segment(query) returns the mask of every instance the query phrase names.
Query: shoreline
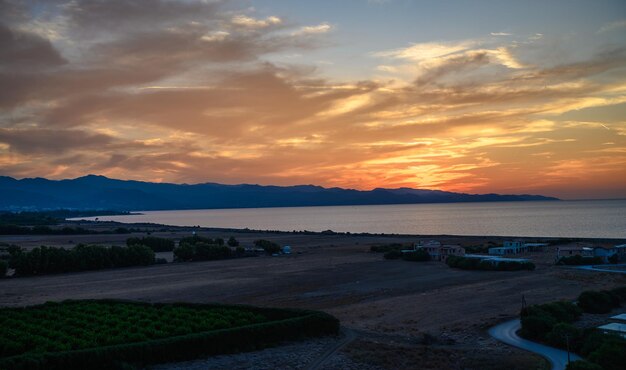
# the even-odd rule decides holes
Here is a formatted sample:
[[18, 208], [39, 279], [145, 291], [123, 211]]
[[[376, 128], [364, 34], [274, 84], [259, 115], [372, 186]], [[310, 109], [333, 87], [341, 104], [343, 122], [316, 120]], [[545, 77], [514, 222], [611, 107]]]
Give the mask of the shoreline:
[[423, 238], [460, 238], [483, 239], [487, 238], [508, 239], [537, 240], [543, 240], [547, 241], [562, 240], [569, 242], [586, 242], [609, 243], [626, 243], [626, 238], [596, 238], [574, 237], [544, 236], [523, 236], [501, 235], [472, 235], [450, 234], [414, 234], [392, 233], [347, 232], [328, 230], [323, 231], [295, 230], [290, 231], [265, 229], [237, 228], [233, 228], [194, 226], [182, 226], [144, 222], [130, 223], [113, 221], [71, 220], [66, 220], [69, 224], [84, 227], [91, 225], [117, 227], [150, 228], [169, 228], [181, 231], [230, 232], [245, 234], [250, 233], [298, 235], [326, 235], [349, 236], [380, 237]]

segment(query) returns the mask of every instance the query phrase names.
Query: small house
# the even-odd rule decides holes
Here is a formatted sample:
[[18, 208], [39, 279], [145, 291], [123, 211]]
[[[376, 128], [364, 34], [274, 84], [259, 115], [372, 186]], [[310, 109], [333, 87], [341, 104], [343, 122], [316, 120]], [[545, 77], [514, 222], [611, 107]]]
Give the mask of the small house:
[[503, 247], [497, 247], [489, 248], [489, 255], [512, 255], [529, 252], [529, 248], [526, 244], [521, 241], [505, 241]]
[[569, 257], [577, 255], [584, 257], [594, 257], [594, 249], [591, 247], [577, 246], [573, 246], [557, 247], [557, 258], [565, 257]]
[[449, 256], [453, 255], [456, 256], [465, 256], [465, 249], [458, 245], [441, 245], [441, 243], [437, 241], [429, 241], [424, 243], [422, 242], [415, 244], [414, 249], [417, 250], [421, 250], [426, 251], [430, 255], [432, 260], [440, 261], [445, 262]]

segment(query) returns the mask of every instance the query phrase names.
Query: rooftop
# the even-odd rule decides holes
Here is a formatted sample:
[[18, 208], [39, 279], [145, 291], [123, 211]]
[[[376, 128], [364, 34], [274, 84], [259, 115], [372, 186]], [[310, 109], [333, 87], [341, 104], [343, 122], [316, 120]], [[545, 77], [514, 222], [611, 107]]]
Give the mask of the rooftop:
[[626, 321], [626, 313], [624, 313], [614, 316], [612, 316], [611, 319], [615, 320]]
[[617, 332], [621, 334], [626, 334], [626, 324], [620, 323], [608, 323], [610, 324], [603, 325], [598, 327], [598, 329]]

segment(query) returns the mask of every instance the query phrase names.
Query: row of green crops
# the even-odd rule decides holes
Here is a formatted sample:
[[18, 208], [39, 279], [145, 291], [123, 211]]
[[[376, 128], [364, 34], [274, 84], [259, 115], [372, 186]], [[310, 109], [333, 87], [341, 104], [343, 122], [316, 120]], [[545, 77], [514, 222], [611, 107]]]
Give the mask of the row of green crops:
[[336, 334], [339, 326], [338, 321], [330, 315], [313, 311], [285, 310], [238, 306], [183, 304], [153, 304], [106, 300], [102, 301], [67, 301], [23, 308], [0, 308], [0, 325], [4, 328], [0, 333], [0, 368], [33, 369], [60, 369], [112, 368], [117, 361], [149, 363], [187, 359], [202, 355], [234, 352], [264, 347], [282, 341], [302, 336]]

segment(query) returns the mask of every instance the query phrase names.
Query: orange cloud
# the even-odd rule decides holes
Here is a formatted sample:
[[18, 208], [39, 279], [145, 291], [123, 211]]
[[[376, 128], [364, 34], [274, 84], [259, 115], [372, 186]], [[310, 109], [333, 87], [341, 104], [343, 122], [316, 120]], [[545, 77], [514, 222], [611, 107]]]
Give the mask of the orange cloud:
[[[339, 81], [327, 78], [313, 65], [279, 64], [268, 62], [274, 53], [306, 54], [327, 45], [333, 26], [322, 21], [316, 26], [305, 26], [285, 21], [279, 16], [260, 17], [251, 10], [234, 10], [222, 2], [143, 1], [76, 2], [51, 6], [57, 16], [40, 23], [20, 6], [7, 13], [22, 15], [0, 21], [0, 113], [0, 171], [3, 175], [66, 178], [92, 173], [150, 181], [291, 184], [308, 183], [366, 189], [378, 187], [411, 187], [473, 192], [540, 193], [566, 197], [626, 196], [626, 121], [604, 120], [602, 110], [624, 109], [626, 100], [625, 45], [599, 50], [586, 60], [546, 62], [526, 54], [524, 48], [547, 48], [543, 37], [515, 44], [514, 36], [485, 40], [421, 43], [362, 56], [382, 61], [376, 69], [396, 78], [392, 81], [365, 76], [359, 81]], [[595, 121], [574, 117], [588, 109], [600, 109]], [[55, 28], [53, 35], [42, 24]]]

